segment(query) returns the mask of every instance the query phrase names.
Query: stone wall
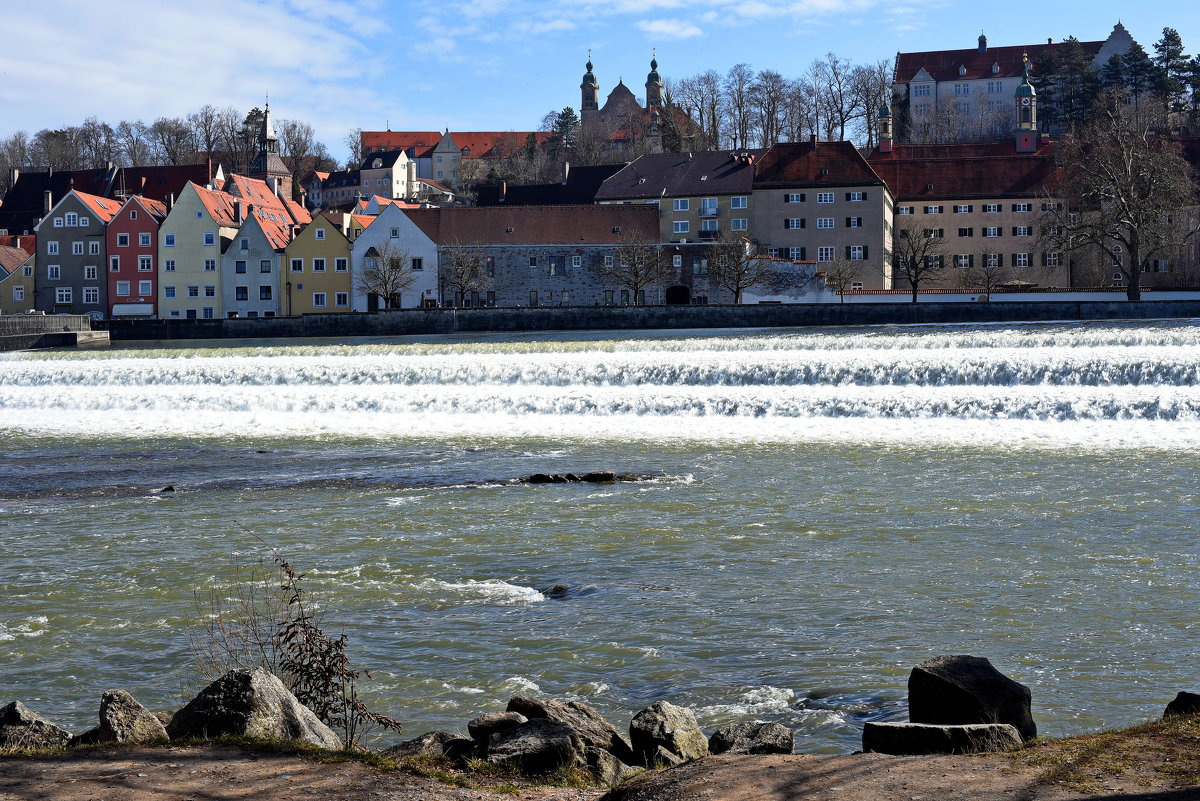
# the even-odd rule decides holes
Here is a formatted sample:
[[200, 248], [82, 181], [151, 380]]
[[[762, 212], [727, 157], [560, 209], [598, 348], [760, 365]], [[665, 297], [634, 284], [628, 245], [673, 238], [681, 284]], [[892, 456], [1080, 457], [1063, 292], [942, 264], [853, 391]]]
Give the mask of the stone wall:
[[525, 331], [788, 327], [905, 324], [974, 323], [1175, 318], [1200, 317], [1200, 300], [1126, 302], [1062, 301], [1015, 303], [883, 303], [720, 306], [570, 307], [538, 308], [407, 309], [372, 313], [313, 315], [289, 318], [193, 320], [115, 320], [95, 324], [110, 330], [112, 340], [373, 336]]

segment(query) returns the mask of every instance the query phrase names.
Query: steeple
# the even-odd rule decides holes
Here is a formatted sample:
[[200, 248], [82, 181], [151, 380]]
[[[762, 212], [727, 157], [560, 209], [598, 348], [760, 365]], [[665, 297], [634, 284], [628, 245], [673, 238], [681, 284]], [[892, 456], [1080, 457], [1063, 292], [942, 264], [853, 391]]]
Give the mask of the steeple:
[[265, 102], [263, 118], [258, 138], [260, 153], [277, 153], [277, 138], [270, 118], [269, 99]]
[[586, 70], [581, 83], [581, 111], [585, 112], [598, 110], [598, 92], [599, 88], [597, 80], [593, 72], [593, 64], [591, 58], [591, 52], [589, 49], [588, 56], [588, 60], [586, 64]]
[[885, 102], [880, 106], [878, 120], [879, 145], [878, 149], [880, 153], [891, 153], [893, 144], [892, 123], [891, 113], [889, 105]]
[[270, 117], [269, 100], [265, 103], [263, 116], [258, 137], [259, 151], [249, 169], [249, 177], [265, 181], [275, 193], [285, 199], [292, 199], [292, 178], [291, 173], [278, 154], [278, 140]]
[[1037, 150], [1038, 143], [1037, 120], [1037, 98], [1036, 91], [1030, 80], [1031, 67], [1027, 53], [1023, 55], [1024, 63], [1024, 75], [1021, 83], [1017, 88], [1014, 95], [1016, 115], [1016, 148], [1018, 153], [1031, 153]]
[[981, 34], [978, 38], [978, 52], [983, 53], [987, 52], [987, 37], [981, 30]]
[[663, 103], [663, 91], [664, 85], [661, 77], [658, 71], [658, 64], [656, 58], [656, 53], [652, 50], [652, 59], [650, 63], [651, 70], [648, 74], [646, 82], [646, 103], [648, 109], [662, 108]]

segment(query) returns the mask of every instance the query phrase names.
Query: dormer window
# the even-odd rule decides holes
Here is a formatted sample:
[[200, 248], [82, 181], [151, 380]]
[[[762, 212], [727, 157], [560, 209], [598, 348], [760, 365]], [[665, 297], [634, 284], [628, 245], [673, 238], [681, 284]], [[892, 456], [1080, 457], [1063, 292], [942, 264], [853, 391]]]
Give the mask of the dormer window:
[[965, 65], [960, 65], [959, 70], [959, 76], [962, 77], [966, 75], [967, 71]]
[[373, 168], [380, 168], [382, 165], [382, 161], [379, 157], [373, 160], [372, 165]]
[[999, 73], [1000, 71], [1000, 66], [998, 63], [994, 63], [992, 67], [992, 74], [994, 75]]

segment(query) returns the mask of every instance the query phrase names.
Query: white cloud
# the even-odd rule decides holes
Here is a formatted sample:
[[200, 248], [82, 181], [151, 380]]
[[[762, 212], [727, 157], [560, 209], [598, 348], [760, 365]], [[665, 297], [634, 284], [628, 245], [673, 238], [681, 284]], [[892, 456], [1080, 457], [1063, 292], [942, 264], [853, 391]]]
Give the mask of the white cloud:
[[664, 39], [687, 39], [703, 35], [703, 31], [693, 23], [674, 20], [658, 19], [660, 20], [641, 20], [636, 23], [636, 27], [648, 34], [653, 38]]

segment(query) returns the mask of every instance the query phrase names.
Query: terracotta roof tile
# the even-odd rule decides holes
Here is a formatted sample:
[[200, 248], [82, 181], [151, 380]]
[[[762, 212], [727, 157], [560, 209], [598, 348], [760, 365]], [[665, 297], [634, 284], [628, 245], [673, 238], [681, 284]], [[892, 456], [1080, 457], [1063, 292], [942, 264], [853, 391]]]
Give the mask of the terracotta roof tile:
[[106, 224], [112, 220], [120, 210], [123, 205], [121, 201], [108, 199], [76, 190], [72, 190], [74, 194], [92, 213], [98, 219]]
[[659, 240], [658, 209], [648, 205], [608, 205], [604, 206], [545, 206], [424, 209], [403, 212], [437, 244], [461, 243], [517, 244], [616, 244], [631, 235], [654, 241]]
[[628, 199], [651, 199], [705, 195], [748, 194], [752, 191], [755, 173], [754, 162], [767, 151], [761, 149], [737, 151], [736, 155], [726, 151], [642, 155], [602, 182], [594, 198], [598, 201]]
[[[1028, 52], [1029, 61], [1034, 64], [1044, 51], [1053, 52], [1062, 47], [1062, 43], [1043, 43], [1016, 46], [988, 47], [983, 53], [976, 48], [908, 53], [901, 53], [897, 56], [894, 77], [895, 83], [909, 83], [923, 68], [935, 81], [945, 81], [1016, 77], [1023, 76], [1024, 56]], [[1080, 42], [1085, 53], [1094, 58], [1103, 45], [1104, 41]], [[993, 72], [993, 66], [999, 66], [999, 72]], [[965, 67], [965, 74], [960, 74], [961, 67]]]
[[754, 186], [828, 186], [832, 187], [880, 185], [884, 183], [851, 142], [810, 142], [779, 143], [773, 146], [754, 164]]
[[0, 245], [0, 271], [6, 275], [11, 273], [17, 269], [29, 258], [30, 254], [20, 248]]
[[1043, 145], [1035, 154], [1017, 154], [1012, 141], [980, 144], [944, 145], [894, 145], [891, 154], [873, 153], [870, 162], [875, 171], [884, 179], [897, 201], [913, 199], [953, 199], [1015, 197], [1035, 197], [1052, 186], [1056, 173], [1051, 144]]

